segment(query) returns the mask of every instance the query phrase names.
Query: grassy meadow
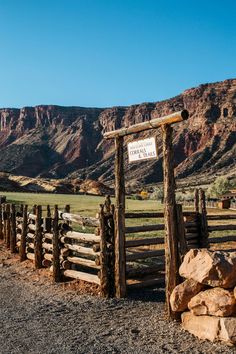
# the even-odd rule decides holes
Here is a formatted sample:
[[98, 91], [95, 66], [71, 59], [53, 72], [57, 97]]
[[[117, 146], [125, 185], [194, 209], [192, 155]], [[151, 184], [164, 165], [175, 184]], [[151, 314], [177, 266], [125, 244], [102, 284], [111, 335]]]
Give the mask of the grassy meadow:
[[[45, 206], [49, 204], [52, 208], [56, 204], [58, 205], [60, 210], [63, 210], [65, 205], [68, 204], [71, 206], [71, 212], [87, 216], [95, 216], [99, 209], [99, 204], [103, 203], [105, 198], [100, 196], [80, 195], [76, 195], [36, 193], [3, 192], [2, 195], [6, 195], [8, 202], [14, 202], [17, 204], [28, 204], [30, 209], [35, 204], [43, 205], [45, 211]], [[126, 211], [163, 211], [163, 204], [157, 201], [151, 200], [138, 200], [126, 199]], [[163, 223], [163, 218], [156, 219], [146, 218], [142, 218], [138, 219], [126, 219], [126, 226], [143, 225], [159, 223]], [[159, 236], [163, 236], [163, 231], [152, 231], [154, 232], [143, 233], [139, 233], [135, 235], [127, 235], [128, 237]], [[231, 214], [236, 213], [235, 211], [212, 208], [208, 210], [208, 214]], [[223, 220], [219, 221], [209, 221], [209, 225], [226, 224], [236, 224], [236, 220]], [[216, 231], [209, 236], [227, 236], [225, 235], [235, 234], [235, 231]], [[194, 208], [188, 207], [184, 207], [184, 210], [191, 210]], [[111, 200], [114, 204], [114, 199]]]

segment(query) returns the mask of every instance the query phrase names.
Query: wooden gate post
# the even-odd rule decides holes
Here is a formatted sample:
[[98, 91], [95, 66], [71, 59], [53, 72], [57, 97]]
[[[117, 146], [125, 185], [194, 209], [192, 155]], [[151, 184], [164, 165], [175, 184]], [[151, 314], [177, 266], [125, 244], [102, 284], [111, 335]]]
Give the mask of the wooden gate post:
[[194, 211], [197, 213], [199, 213], [199, 189], [197, 188], [195, 189], [194, 198]]
[[172, 142], [173, 128], [169, 125], [164, 125], [162, 129], [163, 131], [163, 167], [164, 189], [164, 197], [165, 205], [164, 209], [165, 231], [165, 269], [166, 291], [166, 301], [167, 307], [168, 317], [174, 319], [178, 317], [177, 314], [172, 312], [170, 305], [170, 296], [172, 292], [175, 287], [179, 282], [179, 268], [178, 245], [178, 233], [177, 216], [175, 194], [174, 162], [173, 159], [173, 147]]
[[7, 248], [11, 249], [10, 248], [10, 237], [11, 231], [10, 214], [10, 204], [7, 204], [6, 207], [6, 244]]
[[0, 204], [0, 240], [3, 240], [4, 236], [3, 235], [3, 224], [2, 209], [2, 204]]
[[28, 209], [28, 205], [24, 205], [23, 209], [23, 213], [22, 230], [21, 234], [20, 251], [19, 249], [20, 257], [20, 261], [22, 262], [26, 260], [27, 259], [26, 252], [26, 246], [27, 228], [28, 217], [27, 213]]
[[100, 205], [99, 219], [100, 237], [101, 237], [100, 244], [100, 267], [101, 267], [100, 271], [101, 277], [100, 275], [101, 287], [101, 293], [102, 297], [104, 297], [108, 298], [110, 293], [108, 275], [108, 262], [107, 245], [106, 238], [105, 225], [104, 206]]
[[115, 149], [116, 147], [115, 156], [115, 195], [116, 199], [115, 212], [115, 272], [115, 294], [117, 298], [121, 298], [126, 296], [126, 266], [125, 243], [125, 185], [124, 174], [123, 141], [123, 137], [115, 137]]
[[53, 228], [53, 280], [56, 282], [60, 282], [61, 278], [60, 263], [60, 248], [59, 241], [60, 243], [59, 236], [59, 226], [58, 221], [59, 223], [58, 207], [56, 204], [54, 208]]
[[201, 224], [200, 243], [200, 247], [207, 248], [209, 247], [209, 234], [208, 229], [207, 214], [206, 205], [205, 194], [204, 190], [200, 189], [200, 211], [201, 215], [200, 216], [201, 220], [200, 224]]
[[37, 269], [42, 268], [42, 262], [43, 258], [42, 249], [42, 207], [38, 205], [36, 208], [36, 221], [35, 226], [36, 224], [35, 237], [34, 244], [35, 250], [34, 248], [35, 260], [35, 268]]
[[11, 225], [10, 242], [10, 249], [11, 253], [15, 253], [16, 251], [16, 209], [15, 204], [11, 204]]

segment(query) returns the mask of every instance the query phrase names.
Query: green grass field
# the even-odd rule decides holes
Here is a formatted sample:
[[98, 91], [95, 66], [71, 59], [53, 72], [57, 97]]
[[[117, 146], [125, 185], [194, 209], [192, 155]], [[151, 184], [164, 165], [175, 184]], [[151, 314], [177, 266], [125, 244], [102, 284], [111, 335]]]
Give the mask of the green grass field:
[[[14, 202], [17, 204], [28, 204], [30, 209], [35, 204], [45, 206], [49, 204], [52, 208], [56, 204], [58, 205], [60, 210], [63, 210], [65, 205], [68, 204], [71, 206], [71, 212], [87, 216], [95, 216], [99, 209], [99, 204], [103, 203], [105, 198], [104, 197], [84, 195], [47, 194], [33, 193], [24, 193], [4, 192], [3, 195], [6, 195], [8, 202]], [[126, 199], [126, 211], [163, 211], [163, 205], [159, 202], [151, 200], [136, 200]], [[126, 226], [142, 225], [149, 224], [163, 223], [163, 219], [139, 218], [141, 219], [130, 219], [126, 220]], [[231, 214], [236, 212], [227, 210], [217, 209], [208, 209], [209, 214]], [[140, 237], [147, 236], [159, 236], [163, 235], [163, 231], [156, 231], [143, 234], [142, 232], [136, 235], [132, 235], [132, 237], [136, 236]], [[208, 224], [224, 224], [231, 223], [235, 224], [236, 220], [223, 220], [221, 221], [212, 221]], [[224, 236], [236, 233], [235, 232], [229, 231], [220, 231], [214, 232], [214, 236]], [[185, 207], [184, 210], [191, 210], [191, 207]], [[114, 204], [114, 199], [112, 201]], [[212, 232], [211, 236], [213, 236]]]
[[[17, 204], [28, 204], [30, 208], [35, 204], [44, 206], [49, 205], [53, 207], [56, 203], [59, 207], [59, 209], [63, 209], [66, 204], [70, 204], [72, 213], [79, 213], [83, 215], [94, 216], [99, 209], [99, 204], [103, 203], [105, 199], [104, 197], [84, 195], [74, 195], [56, 194], [24, 193], [4, 192], [3, 195], [6, 195], [8, 202], [14, 202]], [[153, 211], [159, 211], [163, 210], [163, 205], [156, 201], [150, 200], [136, 200], [126, 199], [126, 210], [131, 211], [142, 211], [146, 210]], [[114, 200], [111, 201], [114, 202]]]

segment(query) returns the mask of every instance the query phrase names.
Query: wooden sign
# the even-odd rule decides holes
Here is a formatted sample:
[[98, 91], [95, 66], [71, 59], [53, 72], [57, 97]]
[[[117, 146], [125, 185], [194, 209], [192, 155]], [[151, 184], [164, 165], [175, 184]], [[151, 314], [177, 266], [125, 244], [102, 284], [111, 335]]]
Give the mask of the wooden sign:
[[146, 139], [138, 140], [128, 143], [128, 153], [129, 163], [131, 163], [137, 161], [152, 159], [158, 158], [157, 157], [157, 152], [156, 141], [155, 137], [151, 137]]

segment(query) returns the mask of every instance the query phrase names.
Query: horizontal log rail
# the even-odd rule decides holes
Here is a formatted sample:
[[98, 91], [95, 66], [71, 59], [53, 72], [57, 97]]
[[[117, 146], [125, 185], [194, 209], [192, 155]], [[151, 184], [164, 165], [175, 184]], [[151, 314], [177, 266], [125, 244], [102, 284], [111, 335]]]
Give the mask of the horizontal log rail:
[[131, 267], [126, 269], [126, 277], [129, 278], [141, 277], [145, 275], [148, 275], [157, 273], [165, 270], [165, 263], [157, 265], [145, 267], [135, 267], [137, 268]]
[[138, 239], [130, 240], [126, 240], [125, 246], [126, 248], [133, 247], [144, 246], [149, 245], [164, 244], [164, 238], [162, 237], [155, 237], [151, 238]]
[[82, 216], [78, 214], [73, 214], [60, 211], [59, 212], [59, 218], [66, 221], [69, 221], [77, 223], [80, 225], [85, 226], [95, 227], [99, 226], [99, 221], [97, 218], [89, 217]]
[[88, 282], [100, 285], [100, 280], [98, 276], [96, 275], [85, 273], [80, 271], [70, 270], [65, 270], [63, 273], [65, 277], [82, 280]]
[[165, 251], [163, 250], [156, 250], [154, 251], [150, 251], [140, 252], [129, 254], [126, 255], [126, 261], [134, 261], [140, 259], [152, 258], [161, 256], [165, 255]]
[[147, 121], [135, 124], [129, 127], [125, 127], [120, 129], [104, 133], [104, 137], [105, 139], [109, 139], [117, 137], [120, 137], [135, 133], [160, 127], [166, 124], [170, 124], [183, 121], [184, 120], [188, 119], [189, 114], [187, 110], [181, 110], [183, 111], [176, 112], [172, 114], [157, 118]]
[[207, 220], [236, 220], [236, 213], [234, 214], [230, 214], [229, 216], [229, 214], [213, 215], [207, 215]]
[[208, 230], [209, 232], [218, 231], [225, 231], [236, 230], [236, 225], [211, 225], [213, 226], [208, 226]]
[[89, 234], [79, 232], [71, 231], [66, 232], [68, 233], [63, 234], [64, 239], [72, 239], [81, 242], [99, 243], [101, 239], [100, 236], [98, 236], [94, 234], [88, 233]]
[[163, 276], [159, 276], [161, 277], [151, 279], [143, 280], [137, 280], [128, 279], [127, 281], [127, 285], [129, 289], [136, 289], [148, 287], [151, 287], [164, 284], [165, 282], [165, 277]]
[[[128, 219], [145, 218], [164, 218], [164, 212], [126, 212], [125, 214], [125, 218]], [[184, 211], [183, 214], [185, 216], [192, 216], [196, 215], [196, 212], [194, 211]]]
[[78, 257], [73, 256], [69, 256], [68, 258], [67, 256], [67, 259], [70, 263], [79, 265], [92, 268], [96, 269], [100, 269], [101, 267], [98, 265], [97, 265], [95, 261], [91, 260]]
[[68, 249], [79, 253], [82, 254], [96, 257], [96, 256], [100, 255], [100, 252], [94, 252], [94, 250], [90, 248], [84, 247], [83, 246], [67, 244], [65, 242], [64, 247]]
[[125, 227], [125, 233], [128, 234], [133, 233], [148, 232], [162, 230], [164, 230], [164, 224], [154, 224], [152, 225], [143, 225], [139, 226]]
[[232, 242], [236, 241], [236, 235], [230, 235], [226, 236], [218, 237], [213, 237], [209, 238], [209, 242], [212, 243], [219, 243]]

